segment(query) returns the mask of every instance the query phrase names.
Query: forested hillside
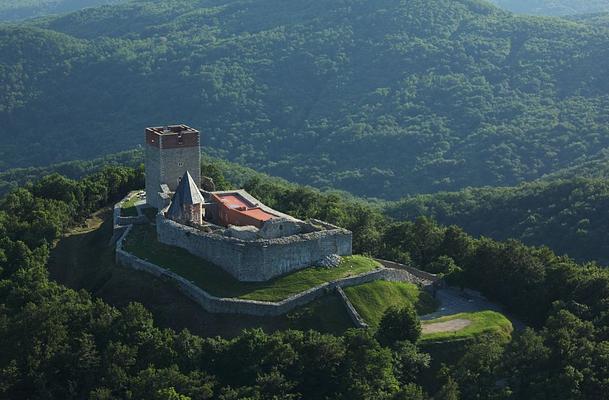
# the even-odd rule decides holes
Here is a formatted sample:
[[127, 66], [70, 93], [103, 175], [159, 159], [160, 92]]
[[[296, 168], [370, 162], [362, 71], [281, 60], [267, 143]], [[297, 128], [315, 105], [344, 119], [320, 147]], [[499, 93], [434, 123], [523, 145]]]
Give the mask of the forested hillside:
[[[414, 220], [421, 216], [430, 217], [445, 225], [456, 224], [473, 236], [484, 235], [497, 240], [518, 239], [529, 245], [548, 246], [557, 254], [566, 254], [580, 261], [597, 261], [609, 266], [609, 237], [606, 233], [609, 222], [609, 169], [599, 163], [591, 162], [574, 171], [563, 171], [555, 176], [513, 187], [498, 187], [469, 188], [456, 192], [441, 192], [430, 195], [415, 195], [393, 202], [370, 202], [343, 192], [332, 190], [326, 193], [354, 204], [360, 204], [396, 220]], [[56, 164], [47, 167], [14, 169], [0, 173], [0, 196], [51, 173], [58, 173], [74, 179], [102, 170], [107, 165], [127, 166], [140, 168], [143, 162], [142, 151], [129, 151], [87, 161], [75, 161]], [[298, 187], [284, 180], [263, 174], [249, 168], [204, 155], [204, 174], [213, 177], [220, 189], [228, 188], [227, 182], [231, 182], [234, 187], [242, 187], [256, 182], [271, 183], [276, 186], [294, 188]], [[277, 201], [269, 200], [281, 208]]]
[[0, 0], [0, 21], [4, 21], [17, 20], [42, 16], [52, 14], [59, 14], [82, 9], [84, 8], [110, 4], [117, 4], [127, 0]]
[[413, 196], [387, 206], [387, 214], [399, 219], [414, 219], [420, 216], [428, 216], [436, 219], [443, 224], [456, 224], [471, 234], [488, 236], [500, 240], [515, 238], [531, 245], [547, 245], [559, 254], [565, 253], [580, 260], [597, 260], [609, 266], [609, 238], [607, 234], [609, 223], [609, 179], [595, 179], [572, 178], [553, 181], [541, 181], [522, 185], [517, 187], [495, 188], [472, 188], [457, 192]]
[[510, 185], [584, 162], [609, 146], [609, 83], [603, 69], [609, 59], [609, 31], [600, 27], [561, 20], [518, 17], [485, 3], [472, 0], [343, 0], [261, 0], [137, 1], [118, 6], [93, 9], [35, 23], [0, 28], [0, 118], [2, 125], [0, 168], [46, 164], [69, 159], [94, 157], [140, 144], [144, 126], [182, 121], [203, 130], [203, 144], [211, 153], [297, 182], [349, 190], [355, 194], [396, 199], [406, 194], [459, 189], [466, 186]]
[[609, 11], [609, 1], [605, 0], [489, 0], [497, 5], [513, 12], [534, 15], [557, 16], [592, 13], [605, 12]]
[[466, 344], [461, 355], [455, 354], [446, 367], [426, 381], [423, 372], [430, 372], [430, 358], [422, 342], [389, 334], [393, 327], [348, 331], [342, 336], [325, 335], [315, 331], [285, 331], [268, 334], [256, 329], [245, 331], [233, 339], [199, 337], [185, 330], [179, 332], [155, 326], [154, 316], [138, 303], [116, 309], [85, 291], [72, 291], [48, 278], [49, 247], [69, 228], [82, 222], [90, 212], [113, 203], [130, 190], [143, 186], [142, 172], [126, 167], [109, 167], [78, 181], [52, 174], [0, 198], [0, 397], [10, 399], [33, 398], [59, 399], [82, 398], [101, 400], [124, 398], [162, 400], [313, 399], [388, 400], [469, 399], [525, 400], [550, 398], [557, 400], [605, 400], [605, 383], [609, 380], [607, 335], [609, 272], [594, 265], [579, 265], [548, 250], [527, 247], [515, 241], [502, 242], [472, 238], [456, 227], [442, 227], [427, 219], [392, 223], [371, 207], [309, 189], [265, 179], [250, 179], [245, 187], [266, 202], [300, 217], [320, 217], [353, 229], [355, 248], [444, 273], [462, 285], [478, 289], [536, 328], [516, 333], [511, 343], [491, 335]]

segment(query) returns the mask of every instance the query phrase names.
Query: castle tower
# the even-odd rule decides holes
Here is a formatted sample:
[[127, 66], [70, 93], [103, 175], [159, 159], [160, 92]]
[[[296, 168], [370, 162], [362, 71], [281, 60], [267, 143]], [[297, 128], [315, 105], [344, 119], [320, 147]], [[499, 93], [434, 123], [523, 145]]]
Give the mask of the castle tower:
[[147, 204], [159, 208], [163, 206], [159, 193], [163, 184], [167, 185], [170, 191], [175, 191], [185, 173], [189, 171], [196, 186], [200, 186], [200, 164], [201, 160], [200, 151], [200, 132], [185, 125], [175, 125], [171, 126], [146, 128], [145, 136], [145, 158], [146, 192]]

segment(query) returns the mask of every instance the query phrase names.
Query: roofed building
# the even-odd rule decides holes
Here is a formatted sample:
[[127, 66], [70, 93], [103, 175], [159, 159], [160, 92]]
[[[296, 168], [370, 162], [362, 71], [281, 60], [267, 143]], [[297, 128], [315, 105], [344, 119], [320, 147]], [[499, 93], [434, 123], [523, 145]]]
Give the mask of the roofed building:
[[171, 200], [171, 204], [166, 214], [169, 219], [189, 224], [202, 225], [204, 210], [203, 205], [205, 201], [198, 187], [195, 183], [188, 170], [182, 177]]

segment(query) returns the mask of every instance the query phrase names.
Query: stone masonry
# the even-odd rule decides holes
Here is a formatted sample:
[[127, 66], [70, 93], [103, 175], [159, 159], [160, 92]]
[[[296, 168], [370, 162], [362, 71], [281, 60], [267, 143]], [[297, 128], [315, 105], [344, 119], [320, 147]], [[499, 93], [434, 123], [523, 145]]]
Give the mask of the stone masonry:
[[185, 172], [189, 171], [195, 183], [200, 186], [200, 169], [201, 160], [200, 151], [200, 135], [198, 131], [184, 125], [174, 125], [172, 126], [146, 129], [145, 158], [146, 192], [147, 204], [160, 209], [164, 204], [160, 201], [159, 194], [162, 184], [166, 184], [170, 191], [174, 191]]
[[350, 231], [324, 223], [324, 228], [317, 231], [273, 239], [244, 240], [233, 237], [229, 237], [213, 232], [205, 232], [195, 228], [180, 224], [164, 217], [163, 212], [159, 212], [156, 221], [158, 240], [163, 243], [185, 249], [194, 255], [213, 263], [224, 269], [237, 279], [243, 281], [266, 281], [283, 274], [314, 265], [330, 254], [347, 255], [352, 254], [352, 235]]

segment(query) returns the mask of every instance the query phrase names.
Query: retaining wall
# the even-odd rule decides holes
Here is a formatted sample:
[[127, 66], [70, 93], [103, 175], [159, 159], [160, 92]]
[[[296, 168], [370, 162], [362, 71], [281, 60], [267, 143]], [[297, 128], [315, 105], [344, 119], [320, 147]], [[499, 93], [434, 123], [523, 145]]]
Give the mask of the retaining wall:
[[387, 268], [394, 269], [400, 271], [405, 271], [413, 276], [418, 279], [415, 283], [423, 284], [424, 286], [428, 285], [433, 284], [442, 280], [440, 276], [423, 271], [409, 266], [391, 261], [379, 259], [374, 259]]
[[292, 296], [279, 302], [269, 302], [229, 298], [219, 298], [208, 293], [184, 278], [172, 272], [139, 258], [124, 250], [122, 246], [125, 238], [131, 230], [131, 225], [117, 242], [116, 251], [116, 262], [120, 265], [149, 273], [160, 278], [169, 279], [174, 282], [179, 290], [209, 312], [214, 313], [244, 314], [258, 316], [276, 316], [284, 314], [298, 307], [306, 304], [338, 288], [358, 285], [378, 280], [402, 281], [406, 280], [411, 282], [415, 278], [405, 272], [382, 268], [356, 276], [328, 282]]
[[355, 326], [358, 328], [368, 328], [369, 326], [363, 319], [357, 311], [344, 292], [340, 286], [335, 289], [336, 290], [346, 308], [347, 312]]
[[182, 248], [199, 257], [220, 266], [240, 281], [266, 281], [281, 275], [314, 265], [325, 257], [333, 254], [344, 255], [352, 255], [352, 235], [350, 231], [336, 227], [320, 231], [274, 239], [263, 239], [247, 241], [232, 237], [228, 237], [214, 233], [208, 233], [175, 222], [164, 217], [162, 213], [157, 214], [156, 228], [159, 242]]
[[114, 205], [113, 212], [113, 235], [110, 240], [109, 244], [114, 244], [121, 236], [124, 233], [128, 226], [133, 225], [148, 223], [149, 221], [145, 216], [141, 214], [139, 208], [137, 208], [138, 216], [124, 217], [121, 215], [122, 205], [129, 199], [140, 191], [132, 191], [120, 201]]

